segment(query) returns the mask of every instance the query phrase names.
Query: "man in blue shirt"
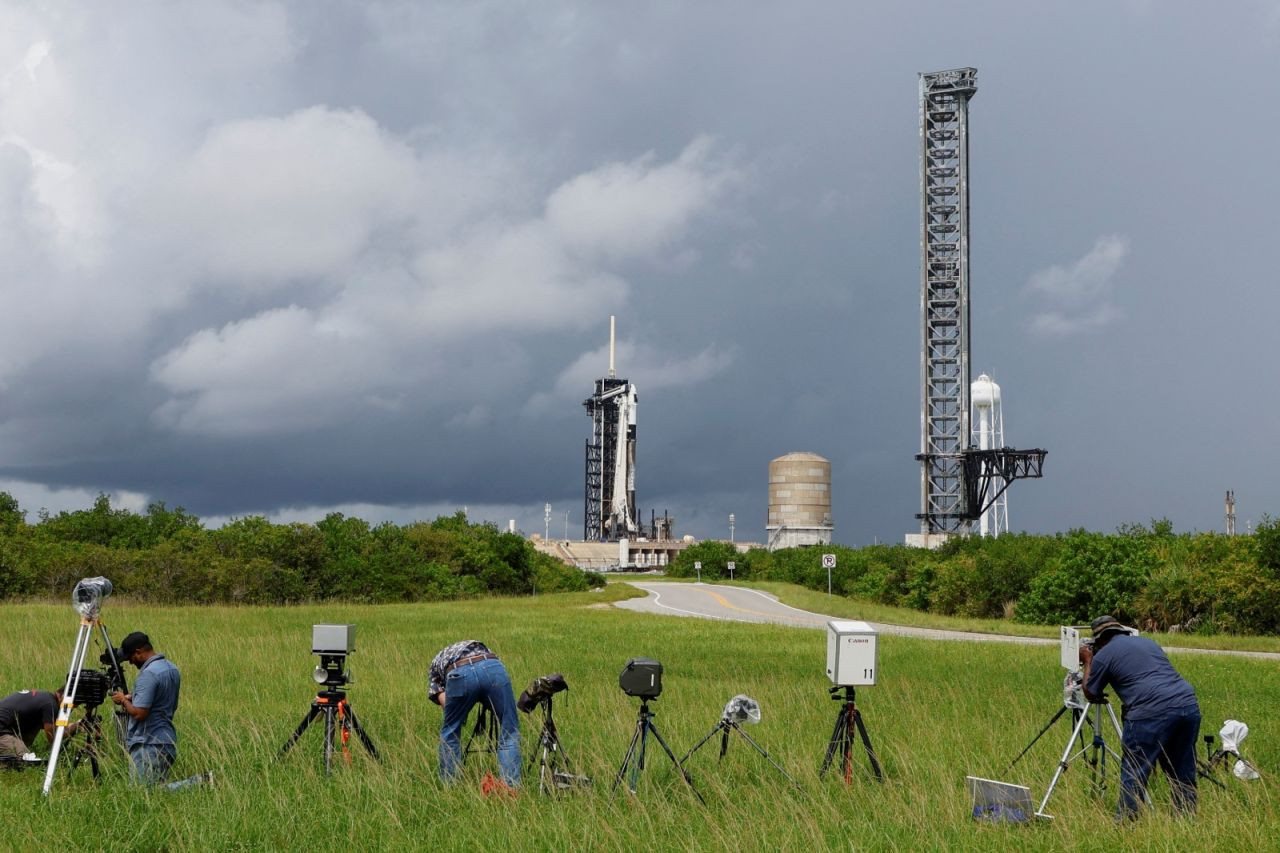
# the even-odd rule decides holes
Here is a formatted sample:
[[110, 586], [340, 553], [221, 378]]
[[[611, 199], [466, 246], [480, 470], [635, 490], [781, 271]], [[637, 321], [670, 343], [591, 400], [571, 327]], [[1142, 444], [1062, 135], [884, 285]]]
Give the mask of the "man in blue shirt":
[[1174, 808], [1183, 814], [1194, 814], [1197, 804], [1195, 751], [1201, 717], [1194, 689], [1175, 671], [1162, 649], [1150, 639], [1142, 637], [1107, 614], [1092, 622], [1093, 648], [1081, 647], [1085, 696], [1092, 702], [1100, 702], [1105, 687], [1112, 686], [1121, 699], [1123, 716], [1121, 789], [1118, 818], [1136, 817], [1153, 766], [1158, 762], [1170, 781]]
[[180, 686], [180, 674], [178, 668], [159, 653], [155, 652], [147, 635], [141, 632], [134, 632], [125, 637], [121, 645], [119, 657], [133, 664], [139, 671], [131, 695], [118, 691], [111, 697], [129, 716], [126, 743], [131, 758], [133, 779], [138, 783], [152, 785], [164, 783], [177, 756], [177, 737], [173, 722], [178, 705]]

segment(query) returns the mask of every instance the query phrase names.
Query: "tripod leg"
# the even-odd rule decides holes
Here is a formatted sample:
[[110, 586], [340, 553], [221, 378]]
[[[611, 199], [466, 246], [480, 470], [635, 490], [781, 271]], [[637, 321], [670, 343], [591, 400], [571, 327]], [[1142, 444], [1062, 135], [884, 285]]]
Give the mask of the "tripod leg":
[[82, 619], [78, 632], [70, 664], [63, 698], [55, 724], [55, 734], [42, 791], [45, 796], [49, 794], [63, 740], [66, 732], [83, 663], [90, 641], [92, 623], [86, 619]]
[[853, 711], [853, 716], [856, 726], [876, 779], [882, 782], [883, 778], [882, 770], [875, 753], [870, 740], [860, 711], [855, 708]]
[[325, 718], [325, 724], [323, 751], [323, 762], [326, 775], [331, 773], [335, 731], [335, 708], [331, 705], [326, 705], [323, 710]]
[[786, 778], [794, 785], [799, 786], [795, 779], [790, 776], [761, 746], [748, 735], [739, 724], [735, 723], [728, 724], [740, 735], [760, 754], [767, 760]]
[[350, 704], [347, 704], [346, 710], [351, 726], [366, 749], [375, 760], [381, 761], [381, 757], [379, 753], [371, 739], [366, 733], [364, 729]]
[[679, 763], [683, 765], [692, 755], [708, 741], [724, 728], [725, 724], [723, 720], [717, 725], [680, 759]]
[[[638, 723], [623, 760], [616, 776], [611, 790], [615, 791], [622, 780], [632, 760], [643, 729], [643, 719]], [[632, 793], [635, 793], [634, 784], [631, 788]]]
[[1018, 762], [1053, 725], [1067, 710], [1067, 706], [1063, 705], [1044, 726], [1009, 765], [1009, 770], [1018, 763]]
[[843, 777], [846, 785], [852, 785], [852, 752], [856, 707], [851, 700], [846, 705], [844, 711], [844, 724], [842, 728], [841, 753]]
[[694, 785], [691, 778], [684, 768], [676, 758], [673, 752], [653, 724], [650, 721], [646, 726], [653, 734], [685, 782], [697, 797], [702, 804], [705, 805], [705, 800]]
[[819, 774], [820, 778], [825, 775], [831, 764], [838, 746], [841, 740], [843, 730], [846, 723], [844, 709], [842, 708], [837, 717]]
[[320, 712], [320, 708], [317, 704], [313, 703], [311, 709], [305, 716], [292, 735], [281, 748], [278, 757], [284, 756], [293, 746]]
[[1041, 817], [1050, 817], [1045, 811], [1048, 802], [1061, 776], [1067, 770], [1069, 759], [1077, 738], [1082, 736], [1082, 728], [1088, 718], [1086, 713], [1081, 713], [1069, 738], [1065, 749], [1044, 797], [1035, 814]]
[[630, 781], [630, 786], [632, 793], [636, 791], [638, 784], [639, 773], [645, 769], [648, 735], [651, 725], [647, 717], [642, 717], [639, 747], [636, 760], [631, 768]]

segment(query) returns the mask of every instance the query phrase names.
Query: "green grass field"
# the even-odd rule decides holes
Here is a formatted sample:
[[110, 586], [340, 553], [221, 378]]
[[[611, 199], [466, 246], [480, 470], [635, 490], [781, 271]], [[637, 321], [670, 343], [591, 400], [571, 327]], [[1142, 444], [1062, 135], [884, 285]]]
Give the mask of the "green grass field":
[[[1226, 792], [1202, 784], [1200, 815], [1194, 820], [1171, 820], [1164, 781], [1154, 787], [1155, 811], [1134, 824], [1114, 826], [1115, 782], [1102, 801], [1090, 796], [1084, 764], [1071, 765], [1049, 807], [1056, 821], [1025, 826], [978, 826], [968, 816], [967, 773], [1029, 784], [1038, 802], [1069, 734], [1061, 721], [1012, 772], [1006, 766], [1061, 705], [1061, 675], [1056, 650], [880, 637], [880, 683], [860, 691], [858, 700], [887, 776], [880, 786], [859, 755], [853, 785], [816, 775], [839, 705], [827, 699], [823, 632], [635, 614], [606, 605], [630, 590], [612, 585], [604, 592], [439, 604], [270, 608], [146, 608], [111, 599], [102, 613], [117, 642], [129, 630], [144, 629], [183, 672], [178, 777], [212, 768], [216, 784], [175, 793], [138, 791], [127, 786], [123, 758], [112, 756], [100, 786], [84, 770], [60, 775], [46, 803], [37, 772], [0, 773], [3, 847], [23, 850], [54, 846], [148, 850], [485, 848], [542, 849], [936, 849], [1207, 850], [1276, 849], [1280, 817], [1269, 770], [1279, 764], [1276, 662], [1183, 655], [1174, 662], [1198, 690], [1208, 732], [1233, 716], [1253, 728], [1244, 750], [1266, 775], [1252, 784], [1228, 778]], [[440, 710], [425, 703], [425, 668], [439, 647], [461, 638], [481, 638], [503, 657], [519, 692], [534, 675], [563, 671], [571, 690], [556, 697], [556, 717], [565, 747], [596, 787], [552, 800], [527, 787], [515, 800], [484, 799], [478, 777], [495, 764], [491, 756], [471, 756], [463, 783], [446, 789], [435, 775]], [[655, 724], [680, 755], [711, 729], [729, 697], [744, 692], [761, 702], [763, 722], [747, 729], [802, 785], [794, 790], [761, 758], [736, 738], [722, 764], [709, 744], [689, 764], [708, 805], [702, 808], [655, 752], [635, 796], [608, 793], [636, 720], [637, 703], [617, 688], [617, 676], [628, 657], [654, 656], [667, 666]], [[359, 625], [350, 700], [387, 761], [378, 766], [353, 744], [352, 762], [327, 779], [320, 771], [320, 730], [315, 726], [282, 762], [275, 756], [313, 698], [310, 624], [351, 621]], [[71, 651], [78, 621], [67, 604], [0, 605], [1, 690], [58, 683]], [[526, 745], [537, 734], [536, 720], [521, 718]]]

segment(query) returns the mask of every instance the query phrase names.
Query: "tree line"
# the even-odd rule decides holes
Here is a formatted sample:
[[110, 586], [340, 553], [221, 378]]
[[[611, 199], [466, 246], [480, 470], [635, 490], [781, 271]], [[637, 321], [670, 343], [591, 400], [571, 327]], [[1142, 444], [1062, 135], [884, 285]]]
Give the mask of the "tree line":
[[667, 571], [674, 576], [694, 576], [694, 561], [701, 561], [703, 579], [728, 577], [726, 562], [735, 561], [735, 578], [785, 581], [827, 591], [827, 571], [821, 567], [821, 553], [835, 553], [838, 561], [831, 578], [833, 593], [943, 614], [983, 618], [1008, 618], [1035, 624], [1083, 624], [1104, 611], [1146, 630], [1177, 630], [1203, 633], [1280, 634], [1280, 522], [1266, 517], [1251, 535], [1230, 536], [1214, 533], [1175, 533], [1168, 520], [1123, 526], [1112, 534], [1075, 530], [1054, 535], [1013, 534], [996, 538], [970, 537], [953, 539], [937, 551], [890, 545], [851, 548], [837, 545], [768, 551], [759, 548], [740, 555], [730, 543], [704, 541], [682, 552]]
[[317, 523], [273, 523], [261, 516], [240, 517], [217, 529], [207, 529], [196, 515], [153, 502], [143, 514], [112, 506], [107, 495], [99, 495], [90, 509], [52, 513], [41, 511], [33, 524], [10, 493], [0, 491], [0, 598], [65, 597], [80, 577], [102, 575], [111, 579], [117, 593], [152, 603], [284, 604], [333, 599], [372, 603], [460, 599], [492, 594], [514, 595], [583, 590], [605, 583], [601, 576], [574, 568], [535, 550], [525, 538], [488, 524], [469, 522], [462, 512], [428, 522], [371, 524], [361, 519], [333, 512]]

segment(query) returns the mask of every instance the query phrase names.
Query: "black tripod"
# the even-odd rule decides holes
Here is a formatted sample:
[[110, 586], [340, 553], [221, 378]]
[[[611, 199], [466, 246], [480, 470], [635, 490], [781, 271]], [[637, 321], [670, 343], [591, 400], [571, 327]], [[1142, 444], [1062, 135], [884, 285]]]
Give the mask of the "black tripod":
[[[499, 740], [499, 725], [497, 716], [484, 700], [477, 702], [477, 716], [472, 730], [464, 747], [462, 759], [464, 763], [467, 755], [477, 752], [497, 752]], [[473, 746], [477, 738], [481, 739], [481, 743]]]
[[92, 777], [99, 781], [101, 748], [104, 739], [102, 727], [102, 721], [98, 714], [98, 706], [87, 707], [84, 717], [79, 724], [80, 729], [84, 734], [84, 741], [71, 755], [69, 767], [72, 772], [87, 760], [90, 766]]
[[540, 790], [544, 793], [551, 793], [578, 785], [587, 785], [591, 783], [587, 777], [575, 775], [571, 762], [561, 743], [552, 713], [552, 697], [548, 696], [537, 703], [543, 710], [543, 722], [538, 741], [536, 752], [530, 756], [529, 768], [531, 772], [536, 762], [539, 767], [539, 780]]
[[679, 760], [681, 767], [700, 748], [714, 737], [717, 733], [721, 734], [719, 760], [723, 760], [728, 748], [730, 732], [735, 731], [790, 782], [798, 787], [798, 783], [755, 741], [747, 734], [738, 721], [727, 717], [722, 718], [711, 731]]
[[359, 722], [354, 710], [347, 701], [345, 691], [335, 688], [320, 691], [313, 700], [309, 711], [292, 735], [280, 750], [279, 757], [283, 757], [298, 740], [316, 717], [323, 714], [325, 718], [323, 761], [326, 774], [331, 772], [335, 733], [340, 731], [342, 755], [349, 761], [350, 757], [347, 745], [351, 730], [355, 731], [362, 744], [374, 759], [381, 761], [379, 753]]
[[1224, 748], [1213, 749], [1215, 738], [1213, 734], [1203, 736], [1207, 758], [1203, 759], [1196, 758], [1198, 777], [1212, 783], [1220, 789], [1225, 790], [1226, 786], [1222, 781], [1218, 779], [1215, 770], [1220, 767], [1225, 767], [1233, 760], [1242, 762], [1250, 770], [1257, 774], [1257, 771], [1250, 762], [1242, 758], [1237, 751]]
[[862, 742], [877, 781], [883, 782], [883, 775], [860, 712], [855, 703], [855, 689], [850, 686], [829, 688], [830, 699], [843, 702], [837, 717], [820, 772], [820, 779], [827, 772], [838, 748], [841, 754], [843, 774], [846, 784], [852, 784], [852, 755], [855, 728]]
[[629, 791], [635, 794], [639, 773], [644, 769], [648, 734], [652, 733], [667, 755], [684, 781], [705, 806], [705, 801], [694, 785], [690, 777], [660, 734], [652, 721], [654, 715], [648, 706], [648, 697], [642, 697], [636, 728], [612, 787], [615, 792], [630, 767]]

